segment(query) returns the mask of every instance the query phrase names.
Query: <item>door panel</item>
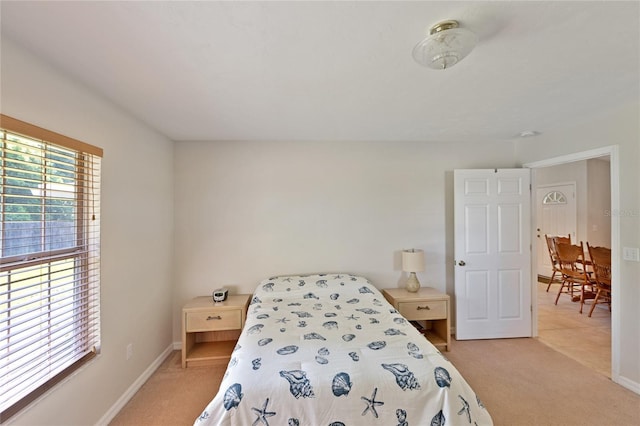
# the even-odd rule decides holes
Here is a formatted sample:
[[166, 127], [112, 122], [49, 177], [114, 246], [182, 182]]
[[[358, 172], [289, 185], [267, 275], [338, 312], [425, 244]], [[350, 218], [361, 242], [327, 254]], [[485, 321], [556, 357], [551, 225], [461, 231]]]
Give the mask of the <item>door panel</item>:
[[531, 337], [531, 272], [530, 203], [530, 171], [526, 169], [500, 169], [496, 170], [454, 170], [454, 205], [455, 260], [456, 339], [466, 339], [516, 337]]
[[498, 215], [498, 253], [518, 253], [522, 245], [520, 235], [520, 231], [522, 224], [520, 205], [513, 204], [509, 205], [497, 205]]
[[519, 270], [500, 270], [498, 274], [499, 304], [499, 318], [504, 319], [518, 319], [522, 317], [521, 304], [519, 303], [512, 303], [512, 301], [522, 299], [522, 281]]
[[470, 272], [466, 272], [466, 293], [468, 297], [467, 309], [468, 308], [467, 314], [470, 321], [475, 321], [480, 320], [485, 321], [489, 319], [489, 309], [488, 296], [489, 292], [488, 279], [488, 271], [472, 271]]
[[488, 227], [489, 205], [472, 205], [470, 206], [465, 206], [465, 225], [464, 229], [466, 246], [469, 253], [480, 254], [487, 253], [488, 245]]

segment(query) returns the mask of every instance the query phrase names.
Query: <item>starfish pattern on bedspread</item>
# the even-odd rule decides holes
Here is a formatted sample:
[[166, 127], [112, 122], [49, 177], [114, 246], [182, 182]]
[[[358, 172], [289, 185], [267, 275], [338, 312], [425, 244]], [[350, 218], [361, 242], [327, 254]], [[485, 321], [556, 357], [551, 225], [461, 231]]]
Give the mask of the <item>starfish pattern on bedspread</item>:
[[267, 407], [269, 402], [269, 398], [267, 398], [262, 408], [263, 409], [259, 409], [254, 407], [251, 408], [258, 416], [254, 422], [253, 422], [252, 426], [256, 426], [259, 422], [265, 425], [265, 426], [269, 426], [269, 424], [266, 417], [270, 417], [275, 415], [277, 413], [267, 411]]
[[378, 418], [378, 414], [375, 406], [379, 406], [384, 405], [384, 402], [380, 401], [376, 401], [376, 395], [378, 388], [376, 387], [373, 392], [371, 396], [371, 398], [361, 397], [361, 399], [365, 401], [367, 405], [365, 409], [362, 414], [363, 416], [369, 411], [371, 411], [375, 418]]

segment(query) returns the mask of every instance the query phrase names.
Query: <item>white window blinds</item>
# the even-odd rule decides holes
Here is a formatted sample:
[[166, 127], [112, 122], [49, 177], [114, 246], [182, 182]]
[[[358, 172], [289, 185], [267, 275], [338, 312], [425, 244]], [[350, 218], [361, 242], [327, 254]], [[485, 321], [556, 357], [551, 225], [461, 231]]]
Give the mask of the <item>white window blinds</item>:
[[100, 163], [103, 150], [3, 115], [0, 122], [0, 387], [0, 422], [4, 420], [34, 399], [97, 352], [100, 342], [100, 310], [99, 301], [100, 279]]

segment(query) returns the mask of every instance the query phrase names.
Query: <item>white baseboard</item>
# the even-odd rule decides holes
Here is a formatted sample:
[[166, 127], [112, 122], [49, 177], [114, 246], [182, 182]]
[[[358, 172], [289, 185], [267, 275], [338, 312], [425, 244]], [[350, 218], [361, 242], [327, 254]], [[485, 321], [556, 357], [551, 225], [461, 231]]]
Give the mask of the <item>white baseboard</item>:
[[182, 342], [180, 341], [176, 341], [178, 342], [173, 342], [173, 349], [176, 350], [181, 350], [182, 348]]
[[173, 352], [175, 343], [169, 345], [149, 366], [136, 380], [116, 402], [102, 417], [96, 424], [99, 426], [107, 426], [126, 404], [158, 368], [167, 357]]
[[631, 380], [627, 378], [619, 375], [615, 381], [616, 382], [620, 385], [640, 395], [640, 383]]

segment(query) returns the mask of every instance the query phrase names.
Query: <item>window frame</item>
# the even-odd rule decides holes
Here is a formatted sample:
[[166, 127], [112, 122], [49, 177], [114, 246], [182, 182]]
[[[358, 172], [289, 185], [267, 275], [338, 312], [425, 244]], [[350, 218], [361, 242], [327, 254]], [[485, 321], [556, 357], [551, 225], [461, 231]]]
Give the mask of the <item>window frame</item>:
[[[46, 358], [49, 363], [41, 370], [51, 369], [51, 373], [36, 372], [40, 377], [30, 386], [16, 395], [0, 398], [0, 422], [4, 422], [96, 356], [100, 349], [100, 224], [99, 220], [100, 174], [100, 160], [104, 154], [102, 149], [0, 113], [0, 185], [4, 189], [0, 194], [0, 249], [12, 238], [7, 236], [5, 206], [10, 205], [6, 191], [10, 179], [17, 181], [25, 178], [7, 177], [8, 142], [4, 132], [34, 141], [42, 145], [42, 158], [46, 160], [37, 174], [47, 175], [50, 161], [57, 162], [47, 156], [60, 149], [75, 154], [72, 170], [74, 187], [71, 205], [73, 213], [72, 225], [67, 227], [63, 235], [71, 238], [72, 243], [63, 248], [55, 248], [46, 233], [49, 213], [46, 208], [52, 198], [45, 191], [55, 191], [45, 185], [40, 194], [33, 197], [44, 207], [38, 214], [42, 239], [39, 251], [14, 254], [2, 257], [4, 253], [0, 251], [0, 331], [0, 368], [8, 372], [19, 363], [12, 354], [12, 337], [17, 341], [25, 338], [12, 332], [12, 328], [18, 328], [19, 321], [12, 305], [18, 305], [16, 293], [32, 286], [37, 289], [33, 294], [46, 294], [59, 287], [64, 295], [58, 299], [68, 303], [66, 311], [54, 307], [54, 302], [45, 303], [45, 308], [30, 308], [29, 313], [43, 311], [37, 317], [42, 325], [42, 318], [49, 318], [49, 322], [66, 322], [60, 329], [72, 338], [53, 336], [59, 332], [51, 329], [43, 333], [38, 333], [37, 328], [29, 325], [23, 328], [24, 332], [45, 356], [23, 363], [35, 365], [24, 372], [11, 376], [7, 373], [7, 383], [14, 382], [6, 391], [20, 387], [14, 383], [23, 379], [39, 367], [37, 360]], [[61, 271], [55, 269], [60, 265], [65, 267], [64, 278], [55, 278]], [[55, 359], [62, 350], [71, 351], [72, 355], [64, 354], [59, 361]], [[21, 280], [27, 283], [25, 287], [19, 287], [20, 274], [28, 275]], [[29, 284], [34, 279], [43, 279], [38, 285]], [[36, 300], [41, 302], [49, 297], [39, 295]], [[37, 334], [42, 334], [48, 339], [43, 343]], [[61, 340], [68, 342], [59, 350]], [[27, 272], [36, 271], [32, 278]], [[76, 346], [81, 346], [82, 350], [74, 351]], [[4, 384], [4, 379], [0, 375], [0, 383]], [[50, 348], [47, 342], [54, 342]]]

